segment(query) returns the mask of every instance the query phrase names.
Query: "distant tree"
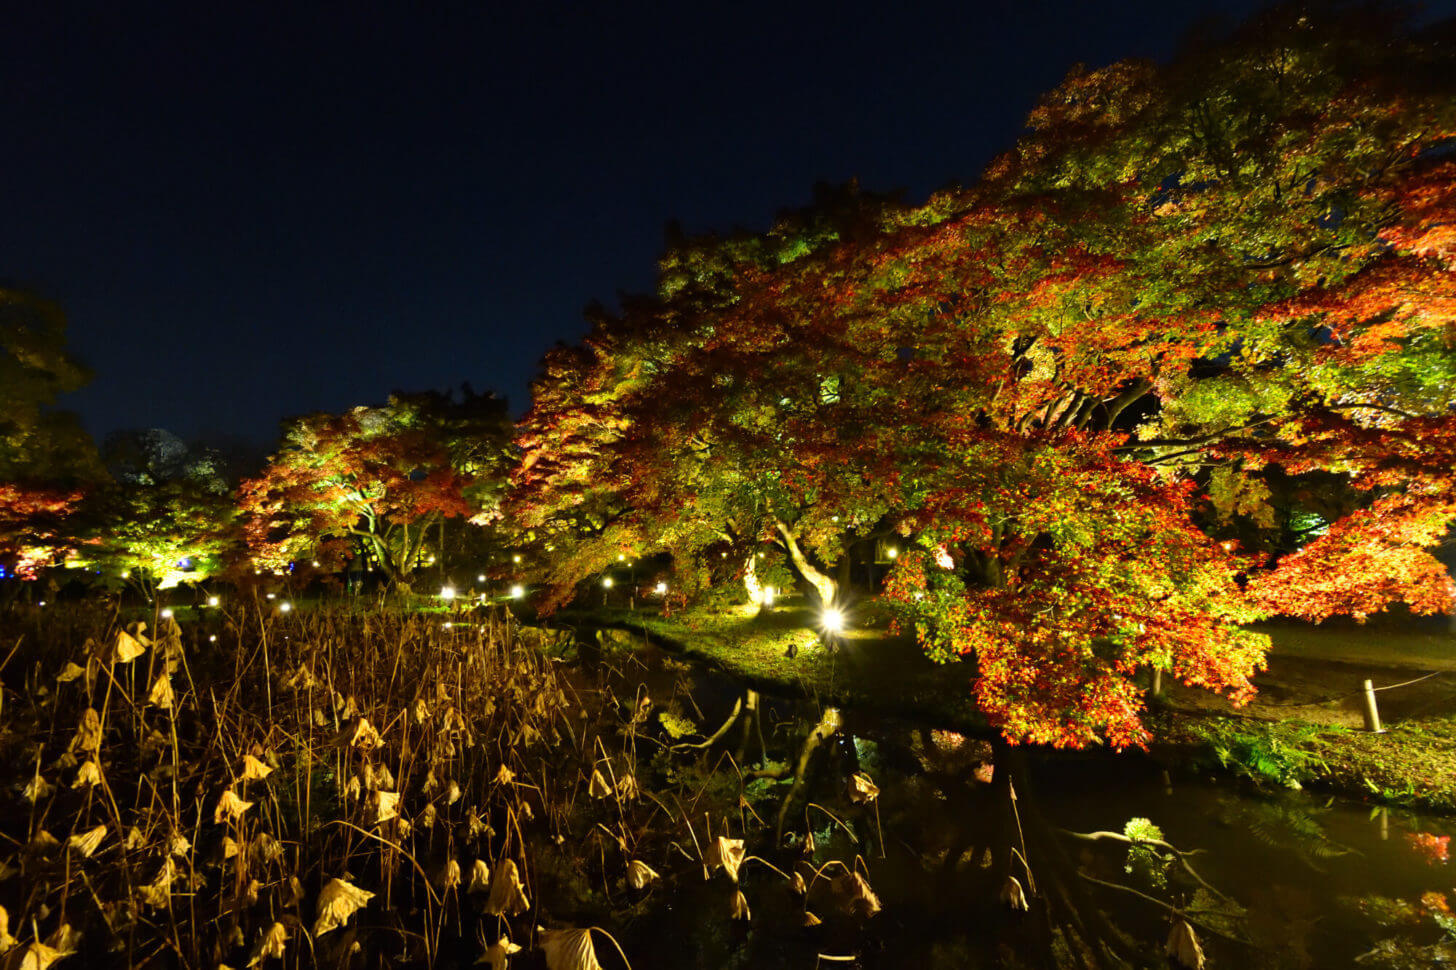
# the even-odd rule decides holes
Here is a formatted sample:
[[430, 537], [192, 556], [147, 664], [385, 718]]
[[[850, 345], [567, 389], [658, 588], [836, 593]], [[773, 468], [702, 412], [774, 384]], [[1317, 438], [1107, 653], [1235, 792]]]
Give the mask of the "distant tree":
[[154, 429], [115, 432], [107, 436], [102, 452], [114, 482], [89, 494], [78, 515], [78, 551], [73, 564], [100, 571], [104, 582], [128, 584], [148, 595], [181, 584], [195, 584], [219, 574], [235, 555], [237, 511], [215, 454], [203, 446], [190, 446], [168, 430]]
[[66, 350], [64, 317], [57, 306], [34, 295], [0, 289], [0, 569], [32, 579], [40, 568], [62, 560], [73, 548], [65, 521], [91, 485], [105, 477], [92, 442], [73, 414], [53, 409], [58, 396], [81, 386], [89, 376]]
[[384, 407], [360, 407], [339, 415], [319, 414], [295, 420], [285, 430], [284, 447], [272, 458], [261, 476], [245, 481], [239, 489], [244, 537], [255, 568], [280, 569], [297, 560], [317, 560], [334, 567], [357, 551], [369, 556], [398, 588], [408, 591], [440, 521], [451, 518], [489, 517], [492, 487], [489, 481], [504, 456], [491, 456], [476, 440], [492, 434], [503, 442], [504, 405], [471, 400], [460, 406], [439, 395], [394, 395]]

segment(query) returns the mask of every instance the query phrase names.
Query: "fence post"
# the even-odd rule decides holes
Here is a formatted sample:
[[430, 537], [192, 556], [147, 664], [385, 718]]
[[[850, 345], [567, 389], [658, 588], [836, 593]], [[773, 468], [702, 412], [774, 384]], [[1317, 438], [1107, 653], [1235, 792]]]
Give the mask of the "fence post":
[[1363, 685], [1363, 711], [1365, 730], [1375, 733], [1385, 733], [1379, 717], [1374, 688], [1372, 680], [1366, 679]]

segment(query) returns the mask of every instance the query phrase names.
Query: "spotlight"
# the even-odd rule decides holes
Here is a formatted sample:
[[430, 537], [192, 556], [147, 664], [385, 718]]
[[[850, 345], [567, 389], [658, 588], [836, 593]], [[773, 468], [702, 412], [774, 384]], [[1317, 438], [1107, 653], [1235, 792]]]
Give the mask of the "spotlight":
[[510, 597], [518, 600], [523, 598], [525, 594], [525, 590], [523, 586], [517, 583], [510, 588]]
[[845, 619], [841, 609], [831, 607], [825, 609], [821, 615], [821, 626], [827, 633], [836, 634], [843, 632]]

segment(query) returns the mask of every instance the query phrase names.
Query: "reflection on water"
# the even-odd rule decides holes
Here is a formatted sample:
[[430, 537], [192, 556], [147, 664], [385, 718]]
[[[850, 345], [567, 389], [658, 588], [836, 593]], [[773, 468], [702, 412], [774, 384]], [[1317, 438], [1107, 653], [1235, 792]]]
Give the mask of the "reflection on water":
[[[1147, 757], [1099, 752], [1063, 755], [1002, 748], [949, 732], [843, 711], [841, 725], [813, 750], [799, 790], [792, 783], [805, 738], [825, 721], [813, 704], [755, 696], [766, 758], [746, 720], [708, 748], [658, 752], [644, 780], [701, 781], [701, 838], [742, 837], [746, 856], [736, 884], [716, 865], [709, 879], [690, 867], [616, 915], [633, 965], [683, 967], [1057, 967], [1168, 966], [1167, 947], [1181, 945], [1184, 960], [1197, 962], [1179, 928], [1185, 919], [1210, 967], [1427, 967], [1456, 959], [1456, 881], [1448, 862], [1449, 820], [1296, 793], [1261, 795], [1224, 783], [1167, 773]], [[744, 704], [742, 687], [721, 676], [673, 663], [648, 650], [610, 675], [618, 696], [650, 695], [661, 725], [699, 726], [682, 744], [698, 741]], [[1028, 911], [1013, 909], [1016, 891], [1027, 896]]]

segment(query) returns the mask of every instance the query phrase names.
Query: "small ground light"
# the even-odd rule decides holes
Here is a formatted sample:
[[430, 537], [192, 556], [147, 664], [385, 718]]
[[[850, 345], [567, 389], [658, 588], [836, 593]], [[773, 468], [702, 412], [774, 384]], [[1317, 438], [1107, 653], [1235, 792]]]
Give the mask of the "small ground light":
[[842, 632], [844, 628], [844, 616], [841, 610], [832, 607], [824, 610], [821, 615], [821, 625], [826, 632], [836, 634]]
[[266, 598], [269, 600], [273, 600], [276, 599], [276, 594], [271, 592], [266, 594]]
[[161, 618], [172, 618], [174, 614], [173, 615], [173, 610], [169, 608], [166, 608], [161, 611]]
[[893, 560], [897, 558], [898, 554], [897, 548], [893, 547], [886, 548], [886, 555], [888, 559]]
[[313, 568], [318, 568], [321, 566], [320, 565], [319, 561], [314, 560], [311, 564]]
[[482, 574], [477, 575], [477, 583], [483, 583], [486, 581], [486, 577]]
[[279, 610], [282, 612], [289, 612], [291, 609], [291, 603], [285, 601], [279, 604]]
[[513, 563], [518, 564], [522, 561], [522, 557], [517, 554], [512, 557]]
[[613, 580], [609, 575], [608, 577], [604, 577], [602, 583], [605, 588], [611, 588], [613, 585]]
[[220, 603], [220, 598], [217, 596], [210, 596], [207, 601], [207, 605], [211, 607], [217, 607]]
[[770, 607], [773, 605], [775, 597], [775, 590], [772, 586], [763, 588], [762, 595], [762, 605]]
[[456, 590], [450, 586], [445, 586], [440, 591], [440, 597], [445, 600], [454, 600]]
[[510, 596], [514, 599], [522, 599], [525, 594], [524, 586], [517, 584], [510, 587]]
[[655, 587], [655, 592], [659, 595], [665, 595], [669, 589], [665, 582], [658, 582]]
[[214, 634], [209, 636], [209, 642], [216, 642], [218, 637]]

